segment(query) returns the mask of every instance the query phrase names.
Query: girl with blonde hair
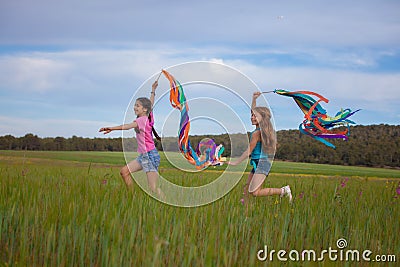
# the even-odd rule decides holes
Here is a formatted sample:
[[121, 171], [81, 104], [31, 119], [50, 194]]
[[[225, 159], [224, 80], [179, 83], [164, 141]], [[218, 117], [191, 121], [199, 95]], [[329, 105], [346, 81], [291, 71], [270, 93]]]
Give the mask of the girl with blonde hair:
[[247, 197], [247, 191], [254, 196], [261, 196], [280, 195], [281, 197], [285, 196], [289, 197], [289, 201], [292, 202], [292, 196], [289, 184], [281, 188], [262, 188], [262, 185], [269, 173], [272, 164], [271, 161], [275, 152], [277, 143], [276, 136], [271, 120], [271, 111], [266, 107], [256, 107], [256, 100], [261, 94], [261, 92], [255, 92], [253, 95], [251, 121], [256, 128], [250, 135], [250, 139], [249, 146], [237, 160], [228, 163], [232, 165], [237, 165], [247, 158], [251, 157], [250, 163], [253, 167], [249, 175], [245, 188], [245, 194]]

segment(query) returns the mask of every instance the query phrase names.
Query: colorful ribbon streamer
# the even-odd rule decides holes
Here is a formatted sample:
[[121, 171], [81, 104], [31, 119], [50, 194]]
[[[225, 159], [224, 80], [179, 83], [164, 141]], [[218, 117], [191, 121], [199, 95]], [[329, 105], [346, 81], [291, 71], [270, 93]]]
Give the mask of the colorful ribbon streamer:
[[[328, 104], [329, 100], [314, 92], [308, 91], [297, 91], [291, 92], [281, 89], [275, 89], [273, 92], [280, 95], [292, 97], [304, 114], [304, 121], [299, 125], [299, 129], [302, 133], [310, 136], [315, 139], [332, 148], [336, 148], [333, 144], [324, 139], [332, 139], [341, 138], [347, 141], [350, 134], [350, 124], [356, 124], [348, 118], [361, 109], [352, 112], [350, 109], [345, 109], [340, 111], [333, 117], [328, 116], [326, 110], [320, 105], [320, 101]], [[341, 127], [347, 127], [343, 130], [338, 129]], [[312, 96], [319, 98], [316, 101]]]
[[199, 143], [195, 151], [192, 147], [189, 138], [190, 122], [188, 113], [189, 109], [182, 85], [171, 74], [164, 70], [161, 71], [169, 81], [170, 85], [170, 102], [173, 108], [180, 110], [181, 116], [180, 120], [178, 144], [181, 152], [188, 161], [190, 163], [196, 166], [197, 169], [202, 169], [210, 165], [222, 165], [221, 160], [221, 155], [224, 150], [221, 145], [217, 147], [213, 139], [208, 139]]

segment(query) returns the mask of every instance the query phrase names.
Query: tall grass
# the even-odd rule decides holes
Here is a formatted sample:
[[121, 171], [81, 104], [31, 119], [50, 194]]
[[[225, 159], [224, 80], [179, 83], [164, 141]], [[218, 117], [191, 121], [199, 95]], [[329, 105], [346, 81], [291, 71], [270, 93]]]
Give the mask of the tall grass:
[[[286, 199], [277, 197], [261, 198], [250, 198], [247, 206], [240, 203], [243, 185], [247, 177], [225, 197], [209, 205], [196, 208], [181, 208], [169, 206], [156, 201], [135, 186], [133, 190], [127, 190], [119, 176], [117, 167], [88, 163], [3, 157], [0, 163], [0, 265], [19, 266], [256, 266], [264, 264], [257, 259], [257, 252], [266, 245], [271, 249], [299, 250], [310, 249], [320, 251], [329, 247], [336, 248], [336, 241], [343, 237], [349, 242], [349, 248], [362, 250], [369, 249], [375, 254], [395, 254], [400, 261], [400, 201], [396, 191], [399, 180], [358, 178], [343, 176], [322, 177], [310, 175], [300, 178], [293, 175], [271, 174], [267, 179], [265, 186], [277, 187], [290, 184], [295, 196], [294, 204], [290, 205]], [[278, 266], [282, 263], [275, 259], [272, 264]], [[297, 262], [298, 265], [314, 264], [309, 262]]]

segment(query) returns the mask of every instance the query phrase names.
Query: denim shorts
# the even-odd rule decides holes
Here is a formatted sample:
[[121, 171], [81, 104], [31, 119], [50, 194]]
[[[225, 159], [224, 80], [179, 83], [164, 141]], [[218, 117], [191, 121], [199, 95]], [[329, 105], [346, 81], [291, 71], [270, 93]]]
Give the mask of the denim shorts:
[[260, 159], [259, 159], [256, 170], [255, 169], [255, 174], [265, 174], [267, 177], [269, 173], [272, 165], [268, 158], [262, 158]]
[[146, 153], [140, 154], [139, 155], [136, 159], [140, 165], [141, 165], [144, 172], [158, 172], [158, 168], [160, 163], [160, 156], [156, 148]]

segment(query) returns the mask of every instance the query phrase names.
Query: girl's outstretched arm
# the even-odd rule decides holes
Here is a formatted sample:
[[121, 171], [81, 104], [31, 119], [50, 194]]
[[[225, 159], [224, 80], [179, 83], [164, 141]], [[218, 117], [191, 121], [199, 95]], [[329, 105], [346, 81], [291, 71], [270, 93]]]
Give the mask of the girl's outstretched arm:
[[111, 132], [111, 131], [118, 130], [128, 130], [134, 128], [136, 128], [138, 126], [135, 120], [134, 122], [117, 126], [111, 127], [106, 127], [100, 128], [99, 132], [104, 132], [104, 134], [107, 134]]
[[249, 157], [257, 144], [261, 139], [261, 135], [260, 131], [257, 131], [253, 133], [253, 134], [248, 147], [243, 153], [237, 160], [227, 163], [234, 166], [240, 164], [241, 162]]

